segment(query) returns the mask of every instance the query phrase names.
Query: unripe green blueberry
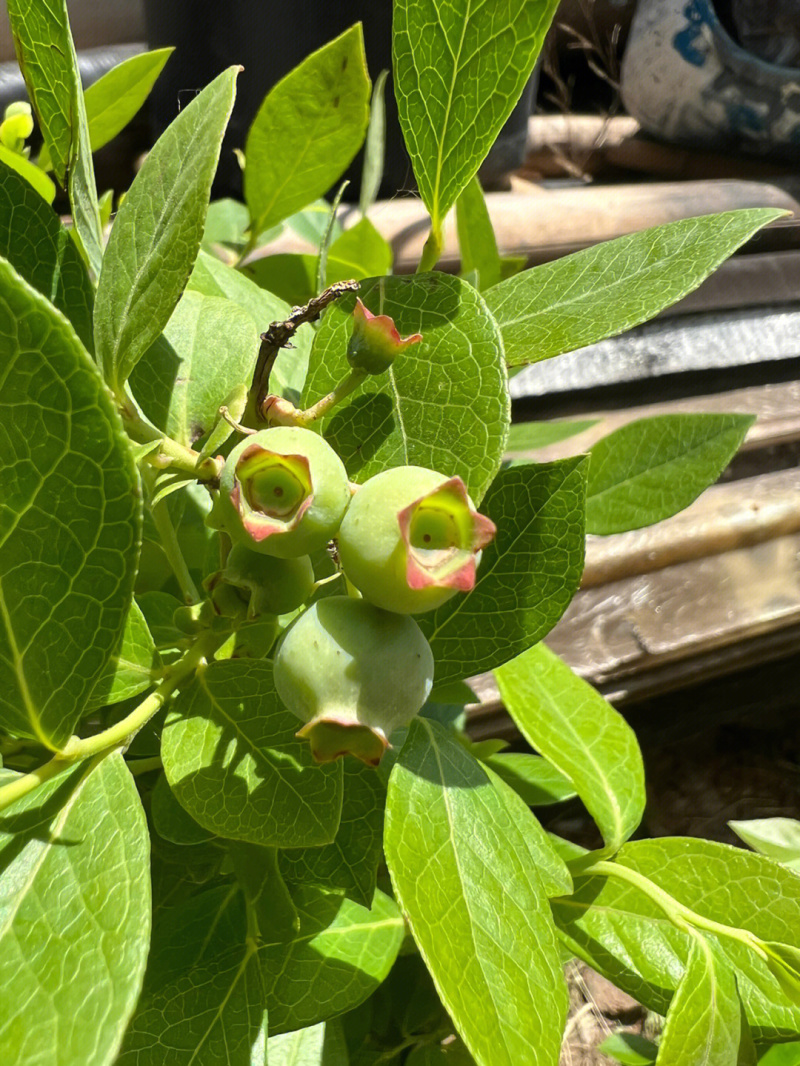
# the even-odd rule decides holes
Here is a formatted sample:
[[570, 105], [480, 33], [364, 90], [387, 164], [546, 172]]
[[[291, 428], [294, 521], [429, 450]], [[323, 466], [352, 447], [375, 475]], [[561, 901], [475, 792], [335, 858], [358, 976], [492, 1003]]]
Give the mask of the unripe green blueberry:
[[308, 737], [316, 762], [327, 762], [350, 752], [369, 765], [378, 765], [393, 730], [411, 721], [425, 703], [432, 687], [434, 663], [428, 642], [412, 618], [383, 611], [362, 600], [349, 597], [327, 597], [310, 606], [292, 625], [282, 639], [274, 660], [275, 687], [284, 703], [305, 724], [297, 735]]
[[392, 318], [386, 315], [375, 315], [357, 298], [353, 314], [354, 326], [347, 350], [347, 359], [352, 368], [372, 375], [381, 374], [389, 368], [398, 354], [408, 347], [421, 341], [423, 336], [418, 333], [402, 339]]
[[347, 475], [341, 460], [323, 438], [308, 429], [279, 426], [249, 436], [231, 451], [220, 477], [220, 491], [208, 523], [229, 533], [234, 543], [245, 543], [251, 550], [281, 558], [297, 558], [324, 547], [337, 532], [350, 498]]
[[493, 523], [475, 510], [462, 480], [417, 466], [394, 467], [375, 476], [357, 490], [338, 534], [339, 559], [346, 576], [368, 601], [382, 608], [403, 614], [420, 613], [437, 608], [457, 593], [473, 589], [481, 551], [497, 532]]
[[282, 615], [295, 610], [311, 596], [315, 586], [313, 566], [308, 555], [289, 559], [280, 559], [253, 551], [247, 545], [240, 543], [232, 546], [222, 574], [224, 580], [232, 585], [249, 590], [251, 595], [248, 615], [252, 618], [265, 614]]

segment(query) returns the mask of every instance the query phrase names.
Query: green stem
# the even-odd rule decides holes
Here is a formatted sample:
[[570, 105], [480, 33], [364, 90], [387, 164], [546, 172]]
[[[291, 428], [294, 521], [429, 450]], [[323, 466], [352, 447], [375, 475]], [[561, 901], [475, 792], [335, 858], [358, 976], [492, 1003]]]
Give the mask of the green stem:
[[309, 408], [299, 413], [299, 425], [307, 427], [325, 415], [335, 406], [350, 394], [365, 380], [368, 375], [364, 370], [352, 369], [348, 375], [328, 394]]
[[582, 870], [582, 874], [612, 877], [625, 881], [639, 889], [661, 908], [672, 923], [685, 930], [686, 925], [708, 932], [721, 937], [737, 941], [766, 960], [767, 956], [758, 937], [748, 931], [716, 922], [697, 913], [681, 903], [646, 877], [633, 869], [617, 862], [602, 860]]
[[221, 467], [217, 459], [210, 456], [201, 460], [198, 452], [181, 444], [166, 436], [144, 418], [132, 398], [121, 391], [116, 396], [118, 407], [126, 432], [131, 439], [140, 444], [147, 444], [155, 441], [159, 441], [159, 448], [149, 455], [146, 461], [158, 470], [171, 469], [181, 471], [200, 481], [213, 481], [219, 477]]
[[[162, 547], [187, 604], [191, 605], [199, 602], [201, 598], [200, 594], [191, 575], [184, 557], [172, 522], [165, 499], [150, 508], [152, 518], [158, 532]], [[144, 479], [151, 493], [154, 487], [151, 476], [145, 475]]]
[[432, 271], [441, 257], [443, 246], [443, 237], [441, 227], [436, 222], [432, 222], [431, 230], [423, 248], [422, 255], [416, 273]]
[[220, 643], [220, 635], [207, 632], [200, 637], [184, 656], [170, 667], [166, 677], [156, 689], [126, 717], [105, 730], [86, 738], [72, 737], [63, 749], [44, 765], [0, 787], [0, 811], [37, 789], [40, 785], [70, 769], [79, 762], [118, 747], [125, 746], [140, 729], [158, 712], [175, 690], [205, 659]]
[[148, 758], [144, 758], [128, 761], [127, 766], [132, 775], [136, 776], [161, 769], [162, 765], [162, 760], [160, 756], [155, 756]]

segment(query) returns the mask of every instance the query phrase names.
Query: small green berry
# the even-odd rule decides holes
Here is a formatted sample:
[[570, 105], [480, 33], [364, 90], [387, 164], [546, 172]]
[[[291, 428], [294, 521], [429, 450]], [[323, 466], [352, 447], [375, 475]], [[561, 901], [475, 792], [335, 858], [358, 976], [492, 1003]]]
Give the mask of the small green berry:
[[253, 551], [246, 544], [233, 544], [221, 576], [230, 584], [251, 591], [249, 615], [252, 619], [263, 614], [274, 615], [287, 614], [301, 606], [311, 595], [315, 586], [313, 566], [308, 555], [287, 559], [279, 559]]

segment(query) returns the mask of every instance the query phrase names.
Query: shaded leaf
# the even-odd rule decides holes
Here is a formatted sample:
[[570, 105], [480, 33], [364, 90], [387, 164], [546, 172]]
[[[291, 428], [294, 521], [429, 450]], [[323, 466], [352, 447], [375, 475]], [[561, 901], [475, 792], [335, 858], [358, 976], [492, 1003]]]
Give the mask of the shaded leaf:
[[378, 866], [382, 857], [383, 817], [385, 790], [374, 770], [354, 759], [345, 759], [343, 763], [343, 801], [340, 825], [333, 843], [321, 847], [288, 849], [280, 852], [280, 870], [287, 881], [343, 891], [351, 899], [367, 907], [371, 905], [376, 885]]
[[52, 204], [56, 193], [56, 187], [46, 173], [24, 156], [17, 153], [0, 144], [0, 161], [7, 167], [19, 174], [28, 186], [32, 187], [47, 204]]
[[574, 797], [577, 793], [571, 781], [546, 759], [540, 756], [524, 753], [504, 753], [500, 752], [481, 760], [516, 791], [528, 805], [534, 807], [554, 804]]
[[192, 846], [215, 840], [214, 834], [198, 824], [181, 805], [173, 795], [165, 774], [161, 773], [157, 780], [150, 797], [150, 815], [157, 834], [165, 841], [182, 846]]
[[555, 1062], [567, 1009], [567, 994], [545, 894], [525, 838], [503, 800], [482, 769], [451, 734], [433, 722], [416, 718], [390, 779], [386, 818], [385, 849], [394, 889], [443, 1002], [479, 1066]]
[[476, 273], [476, 287], [482, 291], [501, 281], [501, 264], [494, 232], [478, 177], [473, 177], [460, 194], [456, 206], [456, 215], [462, 274]]
[[69, 319], [79, 338], [88, 351], [93, 351], [92, 315], [94, 299], [93, 289], [79, 252], [57, 215], [27, 183], [13, 171], [0, 166], [0, 252], [23, 278]]
[[701, 937], [694, 937], [685, 972], [670, 1005], [656, 1060], [657, 1066], [732, 1066], [737, 1060], [741, 1029], [740, 1009], [735, 976], [729, 965], [715, 953], [708, 941]]
[[581, 433], [597, 424], [598, 419], [589, 419], [573, 421], [550, 421], [515, 423], [511, 425], [507, 445], [507, 452], [512, 453], [539, 449], [572, 437]]
[[421, 196], [437, 230], [464, 187], [475, 174], [521, 94], [532, 71], [557, 5], [557, 0], [522, 0], [513, 4], [474, 4], [467, 0], [398, 0], [394, 7], [393, 32], [393, 71], [399, 118]]
[[[765, 941], [797, 943], [800, 926], [800, 878], [767, 858], [716, 842], [690, 838], [661, 838], [627, 843], [614, 860], [635, 869], [692, 910], [718, 922], [750, 931]], [[562, 938], [571, 950], [651, 1010], [664, 1014], [686, 968], [692, 937], [675, 927], [643, 892], [614, 878], [575, 876], [575, 894], [552, 902], [553, 913]], [[789, 1039], [800, 1030], [800, 1008], [787, 998], [764, 961], [739, 942], [707, 936], [736, 970], [738, 990], [755, 1040]]]
[[187, 282], [199, 250], [212, 181], [217, 165], [222, 138], [233, 106], [237, 68], [231, 68], [221, 74], [182, 110], [151, 150], [133, 182], [117, 214], [108, 243], [97, 292], [95, 312], [95, 339], [98, 358], [108, 381], [119, 390], [134, 367], [166, 325]]
[[355, 155], [363, 140], [368, 121], [370, 86], [366, 65], [361, 25], [357, 24], [309, 56], [271, 89], [262, 103], [249, 131], [245, 147], [244, 195], [253, 221], [253, 231], [258, 233], [291, 215], [325, 193], [343, 172]]
[[[352, 477], [360, 482], [389, 467], [410, 463], [462, 477], [474, 502], [479, 503], [500, 465], [509, 421], [509, 402], [499, 337], [478, 293], [459, 279], [438, 273], [376, 279], [364, 283], [359, 295], [372, 313], [391, 315], [402, 337], [421, 332], [423, 340], [403, 351], [386, 374], [368, 377], [323, 423], [323, 433], [340, 455]], [[345, 354], [353, 325], [354, 297], [344, 298], [328, 310], [315, 338], [303, 406], [308, 406], [331, 391], [350, 370]]]
[[282, 253], [261, 256], [250, 260], [242, 269], [243, 274], [254, 281], [258, 286], [277, 296], [289, 305], [300, 306], [309, 302], [316, 292], [317, 255], [305, 253]]
[[657, 1045], [651, 1041], [637, 1034], [628, 1032], [619, 1032], [611, 1035], [601, 1042], [598, 1046], [599, 1051], [625, 1066], [648, 1066], [656, 1061]]
[[212, 253], [214, 245], [228, 245], [238, 248], [244, 245], [249, 221], [249, 213], [245, 205], [238, 201], [230, 198], [210, 202], [205, 222], [202, 243], [202, 248]]
[[521, 273], [491, 288], [485, 298], [501, 329], [509, 366], [520, 366], [555, 356], [615, 335], [649, 319], [690, 292], [757, 231], [784, 212], [768, 208], [733, 211], [672, 222], [603, 243]]
[[3, 1009], [0, 1013], [0, 1037], [4, 1066], [23, 1066], [43, 1062], [59, 1066], [103, 1066], [113, 1060], [140, 991], [148, 949], [150, 926], [150, 894], [147, 827], [134, 783], [119, 753], [80, 764], [17, 802], [3, 818], [0, 833], [0, 975], [3, 987]]
[[586, 459], [579, 457], [546, 464], [530, 464], [500, 471], [480, 507], [497, 525], [496, 539], [484, 550], [474, 590], [466, 596], [455, 597], [440, 608], [419, 617], [417, 621], [430, 642], [436, 662], [436, 683], [464, 678], [501, 665], [546, 635], [566, 610], [578, 586], [583, 568], [584, 545], [583, 524]]
[[160, 665], [160, 660], [143, 614], [135, 601], [131, 601], [119, 649], [113, 653], [95, 686], [87, 704], [87, 711], [117, 703], [142, 693], [153, 684], [156, 673]]
[[384, 169], [386, 133], [385, 86], [389, 72], [383, 69], [376, 79], [373, 87], [368, 128], [365, 141], [359, 203], [359, 209], [362, 215], [366, 216], [367, 212], [378, 197]]
[[608, 848], [616, 851], [641, 823], [645, 804], [644, 768], [639, 747], [634, 733], [619, 713], [598, 693], [543, 644], [538, 644], [496, 671], [497, 682], [506, 708], [529, 743], [570, 780], [598, 826]]
[[335, 838], [340, 819], [342, 790], [341, 763], [318, 766], [313, 763], [308, 743], [295, 739], [299, 721], [283, 707], [274, 688], [271, 663], [254, 660], [232, 660], [209, 665], [177, 696], [163, 732], [162, 755], [165, 773], [175, 796], [198, 823], [219, 836], [267, 846], [298, 847], [328, 844]]
[[62, 315], [4, 262], [0, 261], [0, 476], [3, 486], [0, 551], [0, 719], [7, 730], [57, 748], [69, 739], [99, 676], [121, 639], [134, 582], [141, 531], [141, 503], [137, 472], [117, 415], [96, 368]]
[[353, 279], [359, 280], [371, 277], [379, 277], [390, 273], [392, 265], [392, 250], [389, 244], [367, 218], [363, 218], [343, 233], [329, 246], [325, 284], [329, 285], [341, 281]]
[[730, 414], [703, 413], [656, 416], [631, 422], [598, 441], [590, 451], [586, 505], [587, 533], [610, 534], [639, 528], [662, 520], [685, 508], [716, 480], [740, 446], [756, 416]]

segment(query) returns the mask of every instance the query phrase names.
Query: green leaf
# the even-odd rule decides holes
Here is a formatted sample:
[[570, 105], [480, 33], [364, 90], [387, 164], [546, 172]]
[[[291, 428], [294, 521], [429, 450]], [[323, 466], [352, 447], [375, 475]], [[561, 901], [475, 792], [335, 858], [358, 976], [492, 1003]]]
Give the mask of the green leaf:
[[211, 429], [217, 420], [219, 409], [237, 383], [250, 381], [258, 352], [259, 336], [251, 316], [229, 299], [202, 295], [198, 292], [187, 289], [166, 326], [161, 340], [151, 347], [139, 363], [131, 378], [131, 387], [144, 412], [152, 422], [181, 444], [192, 446]]
[[256, 955], [256, 944], [246, 937], [243, 899], [238, 886], [211, 886], [191, 900], [157, 910], [154, 917], [153, 945], [140, 1004], [129, 1028], [116, 1066], [196, 1066], [266, 1066], [266, 1022], [263, 976]]
[[261, 288], [277, 296], [291, 306], [300, 306], [306, 304], [316, 293], [316, 277], [318, 258], [312, 254], [287, 253], [262, 256], [251, 260], [243, 266], [242, 273], [253, 281]]
[[[289, 304], [262, 289], [248, 277], [201, 251], [188, 284], [188, 289], [210, 296], [224, 297], [238, 305], [249, 314], [260, 336], [273, 322], [285, 320], [290, 310]], [[306, 376], [313, 333], [312, 327], [306, 323], [295, 332], [292, 343], [295, 347], [283, 349], [277, 358], [270, 375], [271, 392], [298, 397]], [[254, 364], [257, 350], [252, 357]]]
[[[692, 838], [661, 838], [627, 843], [614, 861], [633, 868], [698, 914], [733, 927], [748, 930], [763, 940], [796, 945], [800, 935], [800, 877], [764, 857], [720, 843]], [[615, 878], [576, 876], [573, 896], [552, 901], [553, 913], [566, 946], [647, 1007], [664, 1015], [685, 970], [693, 938], [674, 926], [643, 892]], [[735, 969], [739, 994], [756, 1041], [788, 1039], [800, 1031], [800, 1008], [786, 996], [765, 962], [747, 947], [731, 938], [708, 938]]]
[[793, 1043], [779, 1044], [771, 1047], [758, 1058], [758, 1066], [800, 1066], [800, 1042], [791, 1042]]
[[479, 1066], [551, 1063], [557, 1059], [567, 1008], [567, 994], [545, 894], [526, 839], [504, 799], [456, 738], [438, 724], [418, 718], [411, 723], [407, 742], [391, 774], [386, 817], [385, 850], [394, 890], [445, 1006]]
[[511, 425], [507, 445], [507, 452], [512, 453], [539, 449], [564, 440], [581, 433], [597, 424], [598, 419], [589, 419], [574, 421], [550, 421], [515, 423]]
[[110, 658], [103, 672], [95, 685], [87, 705], [87, 712], [126, 700], [143, 692], [154, 684], [154, 676], [160, 665], [160, 659], [143, 614], [135, 601], [132, 601], [126, 619], [120, 647]]
[[386, 127], [385, 86], [389, 71], [383, 69], [376, 79], [373, 87], [368, 128], [364, 148], [359, 207], [361, 213], [364, 217], [373, 203], [377, 200], [383, 176], [385, 157]]
[[268, 1066], [347, 1066], [348, 1058], [341, 1027], [334, 1019], [306, 1028], [292, 1032], [270, 1037], [268, 1041]]
[[800, 873], [800, 821], [790, 818], [777, 817], [744, 821], [729, 821], [728, 825], [746, 844], [759, 853], [767, 856], [795, 871]]
[[283, 708], [274, 688], [271, 663], [254, 660], [232, 660], [209, 665], [177, 696], [163, 732], [162, 753], [164, 769], [175, 796], [198, 823], [219, 836], [267, 846], [302, 847], [329, 844], [335, 837], [339, 824], [342, 801], [341, 764], [314, 765], [308, 744], [295, 738], [299, 720]]
[[733, 211], [676, 221], [612, 240], [523, 272], [493, 287], [486, 295], [487, 305], [498, 321], [503, 337], [509, 366], [520, 366], [555, 356], [620, 333], [651, 318], [692, 291], [729, 256], [763, 226], [784, 214], [780, 209], [765, 208]]
[[574, 797], [577, 793], [571, 781], [558, 770], [546, 759], [540, 756], [524, 753], [497, 753], [481, 760], [518, 793], [527, 805], [534, 807], [551, 805]]
[[598, 441], [590, 451], [586, 507], [587, 532], [604, 535], [635, 529], [661, 521], [686, 507], [717, 479], [740, 446], [756, 416], [729, 414], [704, 413], [664, 415], [631, 422]]
[[0, 1035], [4, 1066], [30, 1066], [33, 1062], [64, 1066], [103, 1066], [112, 1062], [139, 994], [147, 955], [150, 926], [150, 893], [147, 827], [135, 785], [119, 753], [85, 762], [18, 801], [2, 821], [0, 839], [0, 977], [3, 989]]
[[708, 941], [699, 936], [694, 937], [686, 969], [670, 1005], [656, 1060], [657, 1066], [674, 1066], [679, 1063], [688, 1066], [732, 1066], [737, 1060], [741, 1029], [740, 1007], [734, 973], [724, 959], [719, 958]]
[[497, 670], [496, 677], [504, 704], [527, 741], [570, 780], [595, 821], [609, 850], [617, 850], [640, 824], [645, 804], [644, 768], [635, 735], [620, 714], [604, 699], [543, 644], [538, 644]]
[[495, 236], [479, 180], [474, 176], [459, 196], [456, 206], [457, 229], [461, 260], [461, 273], [477, 272], [477, 288], [482, 291], [501, 281], [501, 264]]
[[117, 214], [107, 248], [98, 286], [95, 311], [95, 339], [98, 358], [106, 378], [119, 391], [135, 365], [166, 326], [194, 266], [202, 236], [212, 180], [216, 171], [222, 138], [233, 106], [237, 67], [223, 72], [181, 112], [153, 147], [133, 182]]
[[[402, 336], [420, 332], [424, 339], [403, 352], [385, 375], [368, 377], [323, 423], [323, 433], [342, 458], [351, 476], [360, 482], [389, 467], [409, 463], [462, 477], [474, 502], [479, 503], [499, 467], [505, 445], [509, 416], [509, 402], [500, 339], [478, 293], [459, 279], [438, 273], [412, 276], [380, 278], [363, 283], [360, 297], [372, 312], [391, 316]], [[345, 354], [353, 325], [354, 297], [349, 297], [329, 309], [316, 335], [304, 398], [304, 407], [325, 396], [350, 370]]]
[[27, 183], [13, 171], [0, 166], [0, 253], [28, 283], [36, 289], [67, 317], [87, 350], [93, 351], [92, 316], [94, 297], [92, 286], [77, 248], [55, 213]]
[[172, 792], [165, 774], [160, 774], [151, 794], [150, 805], [150, 813], [156, 833], [164, 840], [182, 846], [191, 846], [208, 842], [214, 840], [214, 834], [198, 824], [179, 803]]
[[375, 891], [378, 866], [382, 857], [383, 814], [385, 791], [375, 771], [354, 759], [346, 759], [343, 766], [343, 803], [340, 825], [334, 841], [326, 846], [285, 850], [280, 853], [280, 870], [287, 881], [343, 891], [348, 897], [366, 907], [370, 907]]
[[15, 273], [6, 261], [0, 262], [0, 480], [4, 486], [0, 522], [0, 719], [6, 730], [56, 748], [68, 741], [99, 676], [121, 640], [134, 582], [141, 531], [141, 504], [138, 477], [119, 419], [96, 368], [62, 315]]
[[174, 48], [169, 47], [137, 54], [115, 66], [86, 89], [85, 103], [91, 150], [96, 151], [112, 140], [131, 120], [143, 105]]
[[390, 273], [392, 265], [392, 248], [367, 218], [363, 218], [352, 227], [344, 231], [329, 247], [325, 285], [352, 279], [361, 280], [369, 277], [379, 277]]
[[238, 249], [244, 245], [246, 232], [249, 224], [249, 213], [245, 205], [234, 199], [225, 198], [210, 203], [206, 218], [202, 242], [202, 247], [207, 251], [213, 253], [215, 245], [229, 245]]
[[638, 1034], [626, 1032], [617, 1032], [608, 1037], [598, 1045], [597, 1050], [625, 1066], [649, 1066], [656, 1061], [657, 1045]]
[[436, 610], [417, 619], [434, 651], [437, 684], [470, 676], [499, 666], [544, 637], [563, 614], [577, 588], [583, 568], [584, 548], [583, 519], [586, 460], [580, 457], [544, 464], [533, 464], [502, 470], [492, 485], [480, 509], [495, 522], [498, 531], [494, 541], [484, 550], [474, 590], [466, 596], [455, 598]]
[[41, 198], [45, 200], [48, 204], [52, 204], [56, 193], [56, 188], [54, 184], [44, 171], [23, 156], [9, 149], [5, 145], [0, 145], [0, 161], [7, 167], [18, 173], [25, 183], [33, 188]]
[[438, 232], [447, 213], [478, 169], [516, 103], [534, 66], [559, 0], [521, 0], [513, 5], [475, 4], [468, 0], [395, 0], [393, 24], [393, 70], [399, 118], [421, 196], [431, 216], [434, 230]]
[[55, 0], [51, 3], [32, 4], [27, 0], [9, 0], [7, 7], [18, 60], [33, 108], [37, 116], [58, 182], [68, 190], [75, 227], [94, 274], [99, 274], [103, 255], [103, 246], [97, 197], [83, 93], [74, 45], [69, 25], [66, 0]]
[[370, 995], [386, 977], [397, 956], [406, 929], [403, 920], [393, 899], [377, 890], [370, 910], [338, 895], [305, 886], [295, 891], [294, 900], [300, 919], [300, 931], [292, 942], [277, 937], [271, 942], [267, 931], [261, 930], [266, 940], [258, 954], [265, 977], [270, 1033], [275, 1034], [307, 1027], [356, 1007]]
[[[286, 219], [285, 225], [303, 240], [318, 248], [330, 224], [331, 214], [331, 204], [321, 197]], [[334, 218], [331, 234], [333, 241], [344, 232], [338, 220]]]
[[354, 157], [363, 140], [368, 121], [370, 90], [361, 25], [357, 24], [307, 58], [272, 88], [262, 103], [248, 134], [245, 150], [244, 194], [253, 222], [253, 232], [258, 233], [291, 215], [322, 195], [340, 176]]

